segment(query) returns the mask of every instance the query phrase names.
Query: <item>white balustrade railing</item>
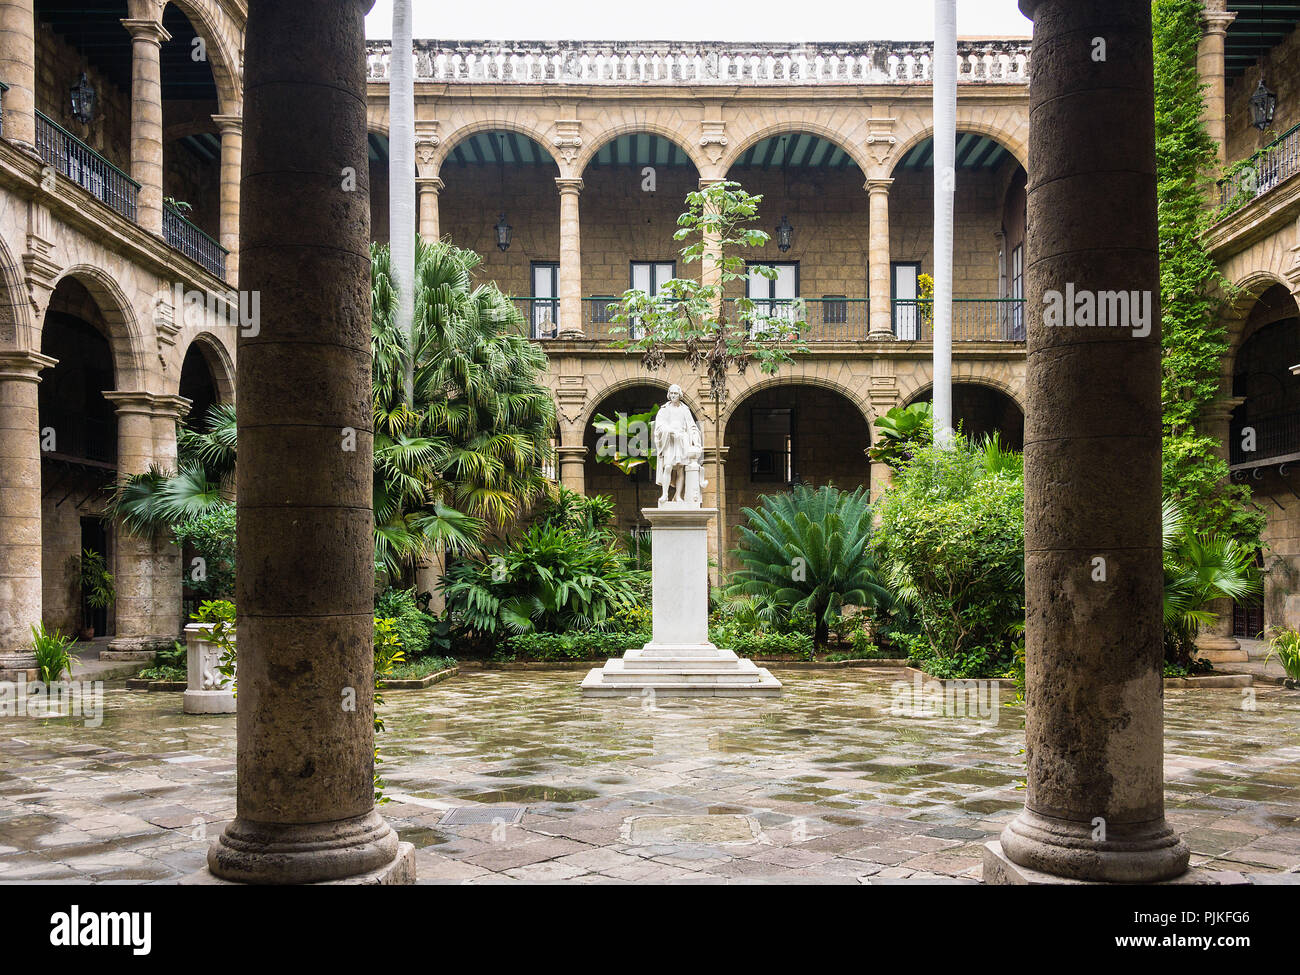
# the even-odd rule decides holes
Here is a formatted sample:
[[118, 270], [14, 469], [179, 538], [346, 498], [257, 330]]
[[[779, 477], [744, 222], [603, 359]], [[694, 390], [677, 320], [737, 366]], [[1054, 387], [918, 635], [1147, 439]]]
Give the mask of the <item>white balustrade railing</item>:
[[[806, 44], [645, 43], [589, 42], [451, 42], [417, 41], [413, 59], [416, 81], [469, 83], [692, 84], [796, 85], [801, 84], [925, 84], [930, 81], [932, 54], [928, 43], [869, 42], [855, 45]], [[1027, 84], [1029, 76], [1029, 40], [958, 42], [958, 83]], [[381, 81], [388, 79], [392, 45], [381, 40], [368, 43], [368, 78]]]

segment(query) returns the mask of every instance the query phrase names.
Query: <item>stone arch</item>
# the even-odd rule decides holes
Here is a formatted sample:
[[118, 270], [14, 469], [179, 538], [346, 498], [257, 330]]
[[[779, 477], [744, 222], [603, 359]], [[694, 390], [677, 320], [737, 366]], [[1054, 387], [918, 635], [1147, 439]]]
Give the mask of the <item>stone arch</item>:
[[871, 172], [871, 161], [860, 146], [845, 137], [842, 132], [821, 123], [792, 118], [766, 125], [747, 134], [725, 153], [714, 168], [725, 176], [748, 149], [767, 138], [788, 134], [803, 134], [814, 135], [829, 141], [847, 154], [864, 174]]
[[[1234, 299], [1223, 311], [1229, 346], [1228, 355], [1224, 357], [1224, 376], [1230, 379], [1236, 359], [1246, 338], [1246, 330], [1250, 317], [1264, 293], [1275, 287], [1290, 289], [1289, 283], [1278, 274], [1265, 270], [1252, 270], [1233, 282]], [[1300, 302], [1292, 294], [1292, 301], [1299, 306]]]
[[33, 334], [31, 307], [18, 265], [11, 256], [11, 252], [4, 240], [0, 238], [0, 350], [36, 350], [39, 346], [39, 339]]
[[[953, 376], [953, 398], [954, 420], [962, 404], [961, 387], [993, 393], [1014, 409], [1019, 419], [1012, 417], [1004, 406], [1000, 415], [996, 412], [984, 412], [982, 407], [988, 407], [989, 403], [980, 404], [977, 396], [974, 404], [966, 397], [967, 406], [974, 405], [975, 412], [965, 433], [978, 442], [983, 435], [993, 432], [999, 433], [1004, 445], [1016, 450], [1023, 450], [1025, 409], [1015, 392], [1008, 384], [990, 377], [971, 377]], [[923, 385], [912, 391], [904, 405], [911, 405], [932, 392], [932, 382]]]
[[[188, 344], [180, 358], [182, 364], [191, 350], [197, 350], [202, 356], [212, 376], [221, 403], [233, 403], [235, 399], [235, 370], [233, 361], [226, 346], [210, 331], [203, 331], [196, 334]], [[178, 372], [177, 381], [179, 394], [180, 376]]]
[[[979, 375], [960, 375], [954, 370], [952, 381], [954, 385], [959, 384], [983, 386], [994, 390], [1009, 398], [1024, 414], [1023, 389], [995, 377]], [[933, 384], [931, 379], [919, 384], [899, 400], [901, 405], [906, 406], [918, 401], [921, 396], [931, 392]]]
[[[686, 384], [674, 378], [661, 378], [643, 373], [622, 378], [602, 387], [591, 396], [589, 405], [585, 405], [573, 428], [580, 442], [601, 404], [623, 390], [640, 386], [651, 386], [662, 389], [665, 393], [672, 384], [676, 383], [683, 388], [682, 401], [690, 408], [698, 423], [701, 419], [702, 413], [696, 397], [692, 396]], [[650, 403], [644, 409], [650, 409]], [[702, 426], [701, 432], [706, 433]]]
[[[985, 136], [994, 140], [1010, 153], [1024, 169], [1029, 172], [1027, 137], [1020, 137], [1006, 128], [974, 115], [962, 116], [960, 102], [956, 127], [957, 134], [968, 133]], [[898, 164], [914, 148], [926, 139], [933, 137], [934, 125], [928, 124], [906, 136], [895, 146], [885, 163], [891, 176]]]
[[[561, 168], [554, 152], [554, 146], [547, 138], [544, 130], [517, 121], [495, 118], [486, 118], [464, 123], [441, 139], [434, 156], [431, 175], [438, 175], [447, 157], [455, 147], [468, 138], [480, 132], [500, 131], [513, 132], [527, 137], [539, 145], [550, 157], [557, 167]], [[371, 132], [377, 130], [376, 124], [370, 123]]]
[[117, 389], [132, 391], [145, 389], [149, 372], [150, 353], [146, 336], [133, 307], [119, 285], [106, 271], [88, 264], [78, 264], [65, 269], [54, 282], [55, 289], [61, 281], [70, 278], [77, 281], [90, 293], [108, 328], [107, 338], [114, 357], [114, 378]]
[[581, 175], [601, 148], [623, 135], [634, 134], [654, 134], [666, 139], [681, 149], [696, 168], [697, 173], [701, 173], [708, 164], [690, 140], [682, 138], [682, 130], [650, 120], [632, 120], [618, 123], [602, 129], [589, 140], [584, 138], [582, 147], [569, 168], [574, 175]]
[[722, 428], [725, 434], [727, 426], [743, 403], [754, 395], [771, 388], [789, 385], [804, 385], [817, 387], [839, 394], [855, 406], [868, 426], [869, 436], [874, 434], [873, 422], [875, 413], [858, 391], [843, 383], [820, 376], [797, 373], [789, 373], [765, 377], [739, 390], [735, 398], [724, 407], [722, 418]]
[[177, 7], [190, 22], [196, 32], [204, 41], [207, 47], [208, 61], [218, 93], [218, 102], [221, 114], [242, 114], [242, 68], [240, 64], [242, 52], [232, 52], [227, 46], [227, 36], [211, 9], [217, 5], [196, 0], [168, 0], [159, 11], [160, 20], [168, 3]]

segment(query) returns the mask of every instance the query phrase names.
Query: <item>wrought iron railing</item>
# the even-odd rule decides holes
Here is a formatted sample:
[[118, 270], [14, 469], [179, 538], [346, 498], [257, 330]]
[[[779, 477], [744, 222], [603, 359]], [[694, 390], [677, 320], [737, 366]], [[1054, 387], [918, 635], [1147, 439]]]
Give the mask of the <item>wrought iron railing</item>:
[[225, 273], [227, 250], [197, 226], [184, 217], [178, 209], [171, 204], [164, 202], [163, 211], [163, 235], [167, 244], [202, 266], [215, 276], [224, 279]]
[[3, 136], [3, 106], [4, 94], [9, 90], [9, 86], [3, 82], [0, 82], [0, 136]]
[[1276, 459], [1300, 454], [1300, 411], [1256, 418], [1250, 417], [1236, 420], [1231, 424], [1230, 437], [1230, 464], [1234, 466], [1256, 464], [1262, 466]]
[[[1025, 336], [1024, 299], [1001, 298], [997, 299], [952, 299], [952, 338], [954, 342], [973, 341], [1024, 342]], [[901, 341], [933, 342], [933, 301], [894, 299], [891, 304], [894, 336]]]
[[136, 221], [139, 184], [90, 147], [37, 110], [35, 114], [35, 124], [37, 149], [44, 162], [88, 191], [94, 196], [131, 221]]
[[532, 296], [515, 296], [510, 299], [524, 318], [529, 336], [536, 339], [549, 339], [556, 338], [559, 330], [560, 310], [560, 299], [556, 297]]
[[1240, 163], [1234, 165], [1228, 175], [1218, 181], [1219, 202], [1226, 214], [1264, 195], [1283, 182], [1300, 171], [1300, 125], [1296, 125]]

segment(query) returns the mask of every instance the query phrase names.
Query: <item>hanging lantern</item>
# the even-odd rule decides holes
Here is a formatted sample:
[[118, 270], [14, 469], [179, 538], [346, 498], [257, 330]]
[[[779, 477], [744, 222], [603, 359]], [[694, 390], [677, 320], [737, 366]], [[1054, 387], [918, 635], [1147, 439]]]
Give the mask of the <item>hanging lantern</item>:
[[70, 89], [72, 115], [83, 124], [88, 124], [93, 120], [97, 94], [95, 88], [89, 82], [87, 75], [83, 70], [78, 80]]
[[1273, 122], [1277, 100], [1277, 96], [1265, 86], [1262, 76], [1257, 88], [1248, 101], [1254, 127], [1261, 130], [1267, 129]]
[[507, 251], [510, 247], [512, 234], [512, 226], [506, 222], [506, 216], [504, 212], [500, 212], [498, 222], [495, 226], [495, 230], [498, 248], [503, 252]]
[[792, 245], [794, 232], [794, 228], [790, 223], [787, 216], [783, 215], [781, 222], [775, 229], [778, 249], [783, 253], [789, 251]]

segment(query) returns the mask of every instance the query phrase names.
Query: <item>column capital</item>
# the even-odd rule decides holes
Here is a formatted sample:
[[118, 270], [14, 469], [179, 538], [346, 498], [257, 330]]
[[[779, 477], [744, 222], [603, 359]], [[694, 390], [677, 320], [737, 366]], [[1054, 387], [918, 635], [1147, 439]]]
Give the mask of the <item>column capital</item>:
[[218, 127], [223, 136], [228, 134], [237, 135], [242, 134], [242, 115], [236, 114], [215, 114], [211, 116], [213, 121]]
[[28, 351], [2, 351], [0, 355], [0, 381], [7, 380], [29, 381], [35, 383], [40, 382], [41, 378], [39, 374], [42, 370], [56, 366], [59, 360], [39, 353]]
[[172, 35], [165, 29], [160, 21], [149, 19], [141, 19], [125, 18], [120, 21], [132, 36], [133, 40], [144, 40], [159, 46], [164, 42], [172, 40]]
[[1205, 9], [1201, 12], [1202, 31], [1203, 35], [1223, 35], [1237, 16], [1237, 11]]
[[115, 411], [119, 414], [141, 414], [153, 417], [172, 417], [178, 421], [188, 414], [193, 401], [181, 396], [170, 394], [156, 394], [145, 391], [117, 391], [106, 391], [102, 394], [106, 400], [115, 404]]
[[581, 193], [584, 187], [582, 178], [572, 178], [558, 177], [554, 180], [561, 195], [571, 194], [576, 195]]
[[435, 176], [418, 176], [415, 181], [418, 188], [424, 190], [432, 192], [436, 194], [441, 192], [445, 187], [443, 180], [439, 177]]
[[894, 180], [891, 176], [891, 178], [868, 178], [864, 183], [864, 188], [872, 195], [882, 193], [887, 195]]

